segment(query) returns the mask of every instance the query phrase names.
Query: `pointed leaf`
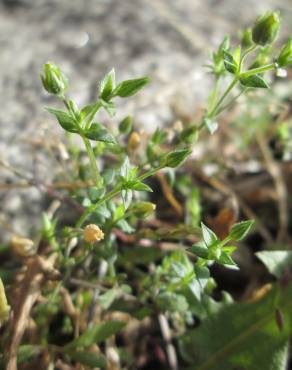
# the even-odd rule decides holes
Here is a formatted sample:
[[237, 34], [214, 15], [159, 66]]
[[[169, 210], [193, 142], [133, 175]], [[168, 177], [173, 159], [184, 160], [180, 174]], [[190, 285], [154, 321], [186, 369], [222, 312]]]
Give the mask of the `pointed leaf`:
[[258, 74], [257, 74], [244, 78], [240, 78], [240, 83], [244, 86], [254, 88], [269, 88], [269, 86], [265, 79]]
[[136, 79], [126, 80], [117, 85], [117, 86], [113, 92], [112, 96], [118, 96], [123, 98], [131, 96], [135, 94], [140, 90], [147, 84], [151, 81], [148, 77], [143, 77]]
[[71, 117], [71, 115], [66, 112], [57, 109], [51, 108], [46, 108], [48, 112], [54, 115], [57, 119], [62, 128], [67, 131], [73, 133], [77, 133], [78, 131], [76, 127], [75, 121], [73, 117]]
[[203, 237], [203, 239], [205, 243], [208, 247], [210, 246], [219, 240], [215, 233], [210, 229], [202, 222], [201, 221], [201, 226]]
[[90, 128], [84, 131], [84, 134], [88, 139], [98, 141], [115, 144], [117, 142], [116, 141], [113, 135], [102, 125], [98, 123], [93, 123], [90, 127]]
[[229, 233], [229, 236], [235, 241], [239, 241], [245, 238], [254, 223], [254, 221], [252, 220], [248, 220], [246, 221], [240, 222], [233, 225]]

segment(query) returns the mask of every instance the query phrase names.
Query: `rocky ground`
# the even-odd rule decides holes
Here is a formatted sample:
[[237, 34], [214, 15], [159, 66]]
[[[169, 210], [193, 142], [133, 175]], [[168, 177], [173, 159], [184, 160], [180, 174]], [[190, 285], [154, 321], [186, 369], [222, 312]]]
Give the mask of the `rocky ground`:
[[42, 64], [49, 60], [59, 64], [70, 78], [70, 93], [81, 104], [91, 100], [96, 96], [98, 78], [114, 66], [118, 79], [148, 75], [152, 77], [152, 84], [141, 94], [121, 106], [116, 121], [126, 113], [133, 113], [138, 127], [145, 127], [150, 130], [159, 125], [166, 124], [174, 119], [174, 105], [184, 113], [192, 114], [205, 98], [208, 90], [208, 79], [202, 66], [206, 60], [209, 50], [218, 44], [226, 33], [236, 33], [239, 28], [252, 22], [256, 15], [267, 9], [277, 8], [283, 12], [284, 32], [288, 33], [288, 26], [292, 19], [292, 9], [291, 0], [204, 0], [44, 0], [1, 0], [0, 5], [0, 85], [1, 107], [0, 123], [1, 127], [0, 151], [1, 163], [0, 181], [3, 186], [0, 194], [1, 204], [1, 229], [11, 232], [16, 232], [28, 236], [32, 231], [32, 226], [38, 220], [42, 203], [42, 193], [37, 189], [6, 188], [3, 184], [18, 181], [20, 177], [31, 177], [42, 182], [50, 181], [54, 174], [54, 160], [43, 155], [40, 147], [60, 136], [61, 132], [42, 108], [52, 101], [43, 91], [38, 78]]

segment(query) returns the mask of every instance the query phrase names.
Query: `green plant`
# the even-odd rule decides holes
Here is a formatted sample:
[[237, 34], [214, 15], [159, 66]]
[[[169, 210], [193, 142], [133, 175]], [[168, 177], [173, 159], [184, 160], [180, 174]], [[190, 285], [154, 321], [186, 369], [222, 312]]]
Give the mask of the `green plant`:
[[[110, 349], [117, 352], [118, 345], [111, 339], [126, 327], [126, 321], [113, 319], [109, 313], [116, 311], [126, 313], [131, 318], [158, 317], [164, 338], [167, 342], [165, 331], [169, 321], [180, 340], [184, 360], [194, 369], [227, 369], [242, 366], [249, 369], [268, 368], [270, 357], [276, 354], [270, 348], [279, 338], [281, 346], [286, 346], [291, 327], [285, 327], [285, 333], [278, 333], [273, 314], [284, 311], [285, 321], [289, 319], [290, 294], [287, 298], [278, 286], [266, 297], [267, 303], [235, 305], [229, 295], [224, 293], [221, 303], [215, 302], [212, 297], [216, 284], [209, 270], [215, 263], [233, 269], [238, 266], [231, 256], [236, 248], [232, 243], [241, 241], [251, 229], [253, 221], [236, 222], [222, 239], [203, 223], [198, 227], [201, 216], [200, 194], [195, 187], [189, 193], [190, 178], [178, 175], [177, 188], [189, 201], [187, 207], [188, 220], [185, 225], [174, 225], [172, 230], [142, 228], [140, 221], [156, 212], [155, 195], [149, 197], [156, 185], [150, 179], [161, 170], [171, 179], [176, 175], [175, 170], [190, 156], [202, 130], [206, 127], [212, 135], [218, 128], [217, 118], [224, 111], [231, 107], [242, 94], [253, 88], [268, 88], [269, 84], [262, 74], [291, 64], [291, 38], [271, 62], [265, 62], [274, 50], [263, 48], [275, 40], [280, 24], [278, 13], [268, 13], [258, 19], [253, 29], [245, 31], [241, 44], [231, 48], [230, 38], [226, 37], [212, 57], [211, 71], [215, 77], [215, 86], [210, 94], [207, 108], [201, 122], [189, 125], [172, 140], [168, 139], [166, 131], [158, 129], [153, 133], [144, 150], [135, 155], [141, 143], [140, 135], [133, 130], [133, 120], [128, 115], [112, 130], [97, 120], [97, 113], [103, 109], [113, 118], [116, 98], [127, 98], [136, 94], [150, 82], [146, 77], [116, 83], [114, 70], [110, 71], [99, 84], [97, 101], [80, 108], [74, 101], [67, 97], [68, 79], [59, 68], [51, 63], [46, 64], [41, 78], [44, 88], [59, 99], [65, 108], [47, 108], [66, 132], [80, 136], [89, 161], [84, 166], [79, 149], [70, 148], [77, 166], [71, 177], [90, 182], [87, 188], [72, 190], [71, 195], [84, 208], [82, 213], [71, 226], [59, 227], [57, 220], [45, 214], [43, 218], [42, 240], [45, 246], [39, 245], [37, 253], [28, 256], [27, 242], [20, 243], [15, 249], [22, 257], [26, 255], [27, 271], [19, 287], [24, 289], [19, 296], [12, 323], [12, 330], [7, 332], [3, 342], [8, 344], [8, 370], [16, 369], [16, 359], [20, 363], [34, 359], [40, 352], [48, 355], [50, 369], [58, 358], [71, 364], [77, 362], [88, 368], [111, 368]], [[24, 306], [29, 317], [31, 311], [38, 328], [40, 344], [22, 344]], [[144, 238], [157, 242], [161, 240], [174, 241], [175, 250], [169, 253], [152, 244], [146, 248], [140, 241]], [[264, 341], [269, 330], [269, 347], [254, 355], [253, 343], [247, 341], [255, 330], [258, 340]], [[56, 321], [59, 315], [63, 316], [59, 333], [65, 336], [61, 342], [49, 332], [48, 326]], [[135, 366], [129, 354], [123, 354], [121, 348], [115, 368]], [[0, 284], [1, 319], [5, 319], [8, 308], [4, 292]], [[188, 330], [196, 319], [207, 320], [197, 329]], [[33, 308], [40, 291], [46, 298], [46, 303], [41, 301]], [[211, 339], [213, 327], [218, 330], [214, 343]], [[224, 92], [219, 86], [231, 77]], [[167, 354], [171, 357], [172, 346], [168, 341]], [[236, 325], [236, 315], [242, 315], [242, 321]], [[228, 326], [228, 337], [220, 334]], [[260, 315], [265, 315], [259, 324], [255, 323]], [[198, 352], [193, 356], [193, 345]], [[272, 369], [283, 369], [279, 364]], [[174, 202], [171, 192], [168, 199]], [[237, 87], [238, 93], [231, 95]], [[102, 349], [105, 342], [106, 352]]]

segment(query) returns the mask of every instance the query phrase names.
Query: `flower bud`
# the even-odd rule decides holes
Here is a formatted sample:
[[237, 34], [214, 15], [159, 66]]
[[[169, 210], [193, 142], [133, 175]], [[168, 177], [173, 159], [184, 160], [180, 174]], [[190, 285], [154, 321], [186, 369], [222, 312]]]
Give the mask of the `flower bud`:
[[290, 38], [286, 44], [283, 47], [276, 61], [279, 67], [284, 67], [290, 64], [292, 64], [292, 37], [290, 37]]
[[133, 151], [137, 150], [141, 143], [141, 139], [140, 135], [136, 132], [132, 132], [129, 138], [127, 145], [128, 152], [135, 152]]
[[68, 85], [68, 81], [66, 77], [56, 65], [50, 63], [46, 63], [44, 67], [44, 72], [41, 76], [42, 83], [45, 89], [51, 94], [58, 95], [62, 95], [65, 91], [66, 90]]
[[255, 43], [263, 46], [272, 43], [276, 39], [280, 26], [280, 18], [278, 12], [273, 12], [269, 11], [264, 14], [258, 18], [252, 30], [252, 38]]
[[97, 242], [102, 240], [103, 238], [104, 240], [104, 235], [103, 231], [96, 225], [94, 224], [90, 224], [86, 226], [83, 232], [83, 236], [85, 241], [91, 243]]
[[156, 205], [150, 202], [142, 201], [137, 203], [136, 203], [131, 206], [130, 211], [132, 211], [135, 215], [137, 217], [141, 218], [145, 218], [152, 214], [155, 210], [156, 209]]
[[1, 324], [6, 320], [7, 320], [10, 308], [10, 306], [8, 305], [6, 296], [4, 286], [0, 277], [0, 324]]
[[249, 28], [243, 31], [241, 38], [241, 44], [243, 48], [248, 48], [253, 45], [252, 32], [253, 31]]
[[119, 130], [121, 134], [129, 134], [132, 129], [133, 124], [133, 120], [131, 116], [130, 115], [126, 117], [119, 123]]
[[10, 242], [10, 244], [14, 252], [18, 255], [22, 257], [28, 257], [34, 255], [36, 252], [35, 246], [33, 241], [29, 239], [17, 236], [13, 236]]

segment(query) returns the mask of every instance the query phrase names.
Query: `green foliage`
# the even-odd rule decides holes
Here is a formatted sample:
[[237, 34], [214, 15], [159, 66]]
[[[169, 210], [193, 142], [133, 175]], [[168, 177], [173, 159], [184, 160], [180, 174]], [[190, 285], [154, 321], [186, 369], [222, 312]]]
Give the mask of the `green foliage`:
[[[288, 343], [292, 330], [291, 322], [292, 288], [291, 284], [287, 288], [277, 285], [262, 299], [255, 303], [237, 303], [226, 306], [217, 313], [204, 319], [198, 328], [189, 331], [181, 340], [181, 346], [184, 357], [189, 364], [189, 369], [200, 370], [220, 370], [224, 369], [229, 370], [237, 368], [252, 370], [264, 369], [271, 370], [282, 370], [286, 368], [287, 360]], [[283, 321], [280, 326], [278, 317], [280, 312]]]
[[[30, 336], [24, 336], [18, 351], [18, 363], [27, 363], [44, 353], [50, 358], [50, 369], [58, 358], [72, 367], [75, 362], [86, 368], [109, 368], [109, 349], [114, 346], [122, 368], [135, 368], [131, 355], [123, 354], [123, 343], [127, 341], [126, 322], [108, 319], [117, 312], [127, 314], [127, 319], [144, 320], [151, 325], [162, 317], [170, 324], [173, 338], [181, 338], [181, 351], [187, 366], [191, 369], [234, 370], [283, 369], [287, 360], [288, 339], [291, 333], [291, 285], [286, 282], [292, 259], [290, 251], [260, 251], [256, 255], [279, 281], [263, 299], [248, 303], [235, 303], [230, 294], [221, 290], [214, 278], [212, 266], [219, 264], [221, 270], [238, 269], [232, 253], [238, 248], [233, 244], [246, 238], [254, 222], [247, 220], [230, 225], [227, 219], [219, 228], [208, 219], [204, 203], [206, 198], [200, 181], [193, 182], [191, 155], [204, 129], [212, 135], [219, 128], [218, 116], [232, 106], [240, 96], [251, 89], [268, 88], [265, 73], [288, 66], [291, 61], [291, 39], [278, 51], [271, 45], [277, 35], [280, 23], [278, 13], [270, 11], [256, 21], [254, 28], [245, 30], [238, 45], [230, 46], [230, 37], [226, 36], [211, 57], [210, 69], [215, 78], [215, 83], [209, 97], [207, 106], [199, 122], [188, 121], [180, 131], [170, 135], [168, 129], [158, 128], [148, 136], [137, 129], [131, 116], [127, 116], [119, 122], [115, 122], [116, 98], [128, 98], [141, 91], [149, 82], [149, 77], [136, 78], [116, 83], [115, 70], [110, 70], [97, 85], [96, 99], [80, 107], [68, 96], [69, 82], [59, 67], [49, 63], [45, 64], [41, 80], [46, 91], [56, 96], [64, 108], [46, 108], [66, 132], [69, 142], [73, 133], [81, 139], [83, 148], [70, 143], [68, 150], [72, 161], [71, 172], [66, 173], [66, 180], [74, 181], [64, 198], [79, 214], [72, 212], [69, 223], [44, 213], [42, 221], [41, 242], [36, 249], [36, 254], [0, 269], [4, 284], [0, 281], [0, 320], [4, 325], [10, 309], [6, 298], [7, 270], [12, 276], [21, 267], [24, 274], [32, 272], [26, 266], [35, 258], [43, 269], [39, 293], [42, 298], [33, 305], [30, 315], [37, 326], [40, 345], [23, 344]], [[282, 141], [289, 141], [289, 127], [284, 123], [275, 129]], [[11, 336], [8, 328], [1, 342], [1, 350], [7, 343], [6, 336]], [[191, 164], [186, 171], [177, 168], [187, 162]], [[166, 344], [171, 345], [169, 338], [165, 338], [165, 328], [161, 328]], [[54, 267], [44, 269], [54, 257]], [[163, 350], [160, 337], [157, 345], [158, 351]], [[5, 367], [5, 358], [0, 356], [1, 367]], [[210, 227], [201, 222], [203, 215]], [[101, 110], [107, 118], [98, 117]], [[179, 355], [179, 368], [184, 366]], [[154, 177], [161, 170], [161, 176]], [[157, 329], [154, 335], [161, 335]]]

